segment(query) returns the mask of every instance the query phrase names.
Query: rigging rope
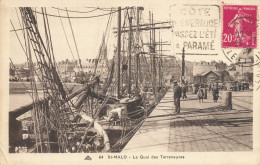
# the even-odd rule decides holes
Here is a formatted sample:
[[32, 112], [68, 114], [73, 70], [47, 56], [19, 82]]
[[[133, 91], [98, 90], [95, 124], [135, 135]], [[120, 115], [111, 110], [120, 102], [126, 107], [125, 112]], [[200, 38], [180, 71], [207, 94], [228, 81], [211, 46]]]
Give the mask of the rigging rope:
[[56, 66], [55, 60], [56, 62], [53, 49], [52, 39], [50, 30], [48, 18], [46, 14], [47, 14], [46, 8], [44, 8], [45, 10], [46, 23], [48, 31], [49, 41], [48, 40], [50, 48], [51, 49], [50, 54], [51, 54], [53, 58], [54, 66]]
[[[98, 56], [97, 60], [95, 64], [94, 72], [94, 76], [96, 74], [96, 70], [101, 57], [102, 50], [103, 52], [105, 48], [106, 50], [105, 46], [106, 42], [105, 43], [105, 38], [108, 31], [108, 27], [111, 21], [112, 14], [110, 14], [109, 17], [106, 28], [105, 33], [106, 34], [103, 34], [102, 42], [100, 47]], [[104, 52], [102, 53], [106, 53], [108, 52]], [[112, 12], [112, 9], [111, 10]]]
[[[84, 8], [95, 8], [107, 10], [110, 10], [112, 8], [107, 8], [101, 7], [103, 8], [99, 7], [88, 7], [84, 6]], [[115, 10], [117, 10], [116, 8]]]
[[[62, 19], [61, 17], [60, 20], [62, 27], [63, 31], [65, 35], [66, 40], [69, 48], [72, 56], [75, 61], [75, 58], [72, 51], [70, 44], [69, 44], [66, 32], [64, 26]], [[58, 10], [59, 17], [60, 15], [59, 9], [58, 8], [57, 12]]]
[[55, 7], [51, 7], [58, 10], [59, 12], [59, 10], [64, 11], [72, 12], [77, 13], [88, 13], [93, 12], [99, 9], [100, 8], [96, 8], [90, 11], [82, 12], [84, 11], [76, 11], [70, 10], [66, 9], [68, 10]]
[[10, 19], [11, 26], [12, 24], [13, 30], [14, 30], [18, 40], [25, 54], [27, 54], [24, 47], [23, 46], [21, 41], [18, 35], [16, 30], [15, 29], [13, 24], [11, 20]]
[[107, 102], [109, 99], [108, 95], [106, 95], [106, 96], [98, 110], [96, 112], [94, 116], [92, 121], [86, 129], [80, 144], [78, 148], [77, 152], [79, 152], [79, 149], [83, 143], [88, 131], [91, 127], [95, 121], [98, 117], [98, 116], [102, 109], [107, 103]]
[[[71, 16], [73, 17], [67, 16], [60, 16], [52, 14], [46, 14], [49, 16], [54, 17], [67, 18], [76, 19], [80, 19], [93, 18], [100, 17], [108, 15], [112, 14], [111, 13], [110, 11], [109, 13], [97, 15], [90, 16], [86, 16], [78, 17], [80, 16], [75, 17]], [[38, 14], [42, 14], [42, 12], [36, 11], [32, 11]], [[111, 12], [114, 13], [118, 12], [118, 10], [117, 10], [115, 11]], [[124, 8], [122, 9], [120, 10], [122, 10], [126, 9]]]
[[[76, 39], [75, 38], [73, 29], [71, 23], [69, 16], [68, 10], [67, 12], [67, 16], [68, 16], [69, 23], [71, 30], [74, 42], [77, 54], [78, 58], [78, 59], [81, 60], [78, 49]], [[83, 68], [81, 62], [81, 61], [79, 61], [79, 63], [82, 71], [83, 73]], [[67, 8], [65, 9], [67, 10]]]
[[[65, 116], [64, 111], [64, 106], [59, 103], [60, 99], [61, 99], [60, 95], [55, 92], [60, 92], [60, 88], [59, 87], [60, 83], [56, 83], [60, 81], [57, 72], [51, 70], [54, 69], [55, 71], [55, 67], [51, 65], [56, 63], [55, 62], [54, 56], [52, 51], [52, 54], [50, 50], [51, 45], [51, 41], [50, 30], [47, 17], [48, 15], [46, 11], [42, 10], [42, 13], [44, 17], [44, 22], [46, 18], [46, 22], [45, 26], [46, 34], [46, 41], [48, 45], [47, 50], [45, 47], [45, 52], [42, 53], [42, 47], [44, 47], [44, 43], [42, 41], [38, 42], [40, 38], [40, 34], [37, 28], [37, 23], [35, 22], [34, 29], [33, 28], [30, 30], [32, 33], [36, 31], [37, 35], [33, 34], [30, 34], [30, 39], [33, 46], [32, 40], [33, 42], [32, 38], [38, 40], [33, 44], [38, 44], [40, 48], [34, 47], [35, 49], [34, 50], [35, 56], [38, 55], [40, 60], [43, 64], [45, 68], [40, 68], [43, 73], [45, 73], [43, 80], [46, 80], [45, 84], [51, 85], [47, 87], [49, 87], [51, 91], [49, 94], [52, 93], [54, 103], [52, 103], [53, 108], [52, 111], [55, 123], [53, 124], [58, 127], [56, 128], [62, 129], [57, 133], [60, 134], [66, 134], [66, 128], [61, 127], [63, 126], [62, 124], [66, 125], [67, 119], [63, 116]], [[42, 105], [35, 105], [36, 107], [41, 110], [37, 111], [36, 112], [36, 118], [37, 126], [39, 126], [40, 115], [47, 117], [44, 113], [47, 113], [43, 111], [42, 112], [40, 106], [44, 106], [44, 104]], [[94, 122], [102, 108], [107, 102], [108, 100], [108, 95], [106, 95], [105, 99], [104, 99], [102, 104], [96, 111], [96, 113], [93, 122]], [[75, 38], [68, 13], [68, 10], [67, 13], [70, 25], [72, 31], [75, 44], [78, 55], [79, 60], [80, 59]], [[132, 135], [127, 134], [127, 136], [124, 135], [126, 134], [122, 134], [123, 139], [120, 143], [124, 142], [124, 141], [130, 137], [130, 139]], [[31, 20], [25, 18], [25, 23], [30, 26], [32, 23], [30, 25], [29, 21], [34, 21], [32, 18], [34, 15], [31, 13]], [[132, 131], [136, 131], [139, 127], [135, 127]], [[26, 10], [24, 14], [24, 15], [28, 15], [30, 16]], [[46, 55], [49, 61], [46, 62], [45, 57]], [[111, 86], [108, 93], [113, 91], [112, 90]], [[84, 135], [85, 137], [88, 130], [89, 129], [87, 129]], [[49, 56], [53, 55], [53, 59]], [[63, 17], [59, 17], [60, 19]], [[32, 30], [37, 29], [35, 31]], [[30, 33], [29, 31], [28, 29], [28, 33]], [[56, 107], [55, 103], [57, 103]], [[82, 140], [81, 145], [83, 142]], [[112, 12], [109, 13], [112, 14]], [[49, 62], [48, 64], [46, 63]], [[40, 139], [41, 141], [41, 136]]]
[[[24, 46], [23, 46], [19, 37], [16, 31], [17, 31], [14, 27], [14, 26], [11, 20], [10, 20], [13, 30], [16, 34], [16, 36], [20, 44], [21, 48], [22, 48], [24, 53], [25, 53], [27, 60], [29, 60], [29, 58], [26, 51], [25, 50]], [[27, 46], [26, 41], [25, 32], [23, 31], [24, 40], [25, 42], [25, 46]], [[23, 26], [20, 25], [20, 28], [23, 29], [31, 29], [29, 28], [24, 28], [24, 25], [22, 21]], [[38, 75], [36, 71], [35, 74], [37, 77], [38, 78], [40, 79], [39, 75]], [[19, 21], [19, 18], [17, 14], [18, 19]], [[41, 83], [42, 85], [42, 82]]]
[[[49, 23], [47, 15], [46, 16], [47, 12], [45, 7], [44, 9], [46, 10], [42, 12], [46, 14], [43, 14], [45, 15], [44, 22], [45, 24], [45, 18], [46, 20], [46, 28], [44, 29], [47, 29], [46, 37], [48, 41], [47, 42], [50, 47], [51, 51], [49, 52], [53, 59], [53, 62], [55, 69], [59, 71], [57, 67], [57, 66], [54, 54], [52, 43], [51, 33], [50, 30]], [[64, 84], [60, 78], [60, 80], [62, 85], [64, 85], [64, 86], [68, 91], [68, 89], [65, 83]], [[73, 105], [72, 101], [70, 99], [70, 103]], [[67, 94], [65, 93], [66, 98], [67, 98]], [[67, 105], [71, 108], [69, 104]], [[56, 74], [58, 74], [57, 71]], [[73, 113], [72, 116], [74, 116]]]
[[[21, 28], [22, 28], [22, 26], [18, 15], [17, 8], [15, 8], [17, 19], [18, 17], [18, 21]], [[23, 32], [24, 34], [24, 31]]]
[[[62, 85], [61, 81], [56, 71], [55, 64], [54, 65], [55, 60], [50, 47], [46, 48], [43, 42], [40, 34], [38, 28], [36, 20], [33, 14], [33, 11], [29, 8], [20, 8], [23, 20], [26, 26], [27, 27], [31, 27], [28, 31], [28, 43], [30, 39], [36, 59], [40, 65], [39, 69], [42, 73], [42, 81], [44, 84], [44, 95], [46, 94], [51, 97], [50, 104], [43, 103], [42, 105], [36, 104], [35, 100], [39, 100], [39, 97], [37, 95], [37, 88], [34, 81], [33, 83], [35, 87], [34, 88], [36, 95], [34, 102], [35, 114], [35, 122], [36, 126], [35, 128], [39, 131], [35, 132], [39, 135], [39, 140], [41, 140], [41, 136], [45, 133], [41, 131], [46, 126], [46, 120], [44, 121], [44, 117], [41, 112], [49, 114], [50, 118], [58, 129], [57, 136], [59, 138], [63, 136], [70, 124], [69, 117], [66, 111], [71, 112], [71, 109], [65, 110], [65, 104], [62, 104], [62, 100], [66, 100], [67, 97]], [[50, 31], [48, 23], [47, 16], [43, 14], [44, 24], [46, 35], [46, 41], [49, 46], [51, 46], [50, 35]], [[64, 148], [65, 143], [58, 141], [60, 147]], [[30, 61], [32, 64], [32, 60], [30, 56]], [[46, 11], [43, 10], [43, 13], [46, 13]], [[29, 44], [27, 48], [30, 48]], [[45, 129], [47, 129], [48, 131], [49, 127]], [[42, 145], [39, 146], [42, 147]]]

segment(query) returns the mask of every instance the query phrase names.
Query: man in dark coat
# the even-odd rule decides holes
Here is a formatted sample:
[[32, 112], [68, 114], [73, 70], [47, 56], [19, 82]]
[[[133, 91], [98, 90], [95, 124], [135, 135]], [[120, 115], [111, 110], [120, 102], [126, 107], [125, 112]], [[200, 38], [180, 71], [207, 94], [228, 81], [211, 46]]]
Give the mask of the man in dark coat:
[[215, 86], [212, 91], [213, 98], [214, 102], [217, 102], [219, 95], [219, 91], [217, 86]]
[[186, 85], [184, 83], [182, 86], [182, 99], [187, 99], [186, 93], [187, 89]]
[[174, 98], [174, 103], [176, 111], [175, 109], [175, 111], [179, 114], [180, 112], [180, 99], [182, 91], [181, 87], [179, 86], [177, 81], [175, 79], [173, 88]]

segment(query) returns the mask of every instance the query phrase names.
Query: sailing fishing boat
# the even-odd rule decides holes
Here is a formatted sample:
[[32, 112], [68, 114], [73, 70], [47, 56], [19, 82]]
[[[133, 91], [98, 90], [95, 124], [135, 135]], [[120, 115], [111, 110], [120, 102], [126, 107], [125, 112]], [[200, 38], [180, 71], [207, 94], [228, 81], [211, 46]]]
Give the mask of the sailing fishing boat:
[[[20, 8], [23, 33], [25, 40], [26, 49], [25, 53], [29, 62], [31, 86], [33, 103], [27, 105], [19, 108], [9, 113], [10, 143], [10, 152], [22, 151], [19, 146], [26, 146], [26, 152], [87, 152], [119, 152], [127, 143], [139, 128], [145, 119], [156, 105], [163, 95], [158, 96], [157, 88], [154, 83], [149, 98], [146, 92], [142, 91], [140, 75], [141, 71], [140, 62], [141, 59], [149, 65], [141, 50], [139, 27], [139, 19], [141, 8], [123, 8], [119, 7], [116, 11], [118, 15], [117, 40], [116, 56], [113, 60], [107, 80], [101, 89], [99, 88], [100, 84], [100, 77], [94, 74], [80, 89], [69, 94], [65, 91], [65, 86], [59, 76], [53, 51], [48, 15], [45, 8], [41, 8], [41, 14], [43, 18], [46, 42], [44, 42], [38, 27], [36, 12], [31, 8]], [[128, 55], [125, 61], [121, 60], [121, 32], [123, 28], [121, 26], [121, 11], [126, 10], [128, 21]], [[21, 122], [16, 120], [17, 117], [31, 110], [31, 122], [27, 127], [29, 136], [22, 140], [21, 135]], [[35, 77], [39, 78], [43, 89], [43, 97], [39, 98]], [[132, 15], [135, 10], [137, 14], [135, 36], [133, 35], [132, 24]], [[155, 67], [155, 55], [151, 55], [151, 75], [154, 71]], [[135, 58], [135, 78], [133, 79], [132, 58]], [[37, 68], [33, 65], [32, 56], [36, 59], [38, 66]], [[105, 39], [103, 38], [100, 50], [104, 49], [105, 45]], [[97, 68], [100, 57], [100, 53], [95, 63]], [[127, 82], [127, 92], [122, 84]], [[135, 87], [133, 87], [131, 80], [135, 80]], [[135, 48], [131, 47], [135, 41]], [[152, 96], [155, 102], [150, 101]], [[41, 73], [37, 74], [36, 70]], [[116, 68], [116, 75], [114, 73]]]

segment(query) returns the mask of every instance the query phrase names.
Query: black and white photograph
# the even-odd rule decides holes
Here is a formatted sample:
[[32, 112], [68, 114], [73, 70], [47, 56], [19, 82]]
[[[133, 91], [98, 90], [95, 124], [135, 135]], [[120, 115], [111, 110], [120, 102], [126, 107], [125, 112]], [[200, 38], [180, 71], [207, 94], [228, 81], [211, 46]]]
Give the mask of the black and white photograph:
[[[13, 157], [20, 156], [25, 157], [34, 153], [68, 155], [84, 155], [81, 159], [89, 162], [93, 159], [106, 161], [113, 164], [112, 160], [129, 161], [163, 161], [167, 163], [189, 159], [186, 154], [221, 153], [224, 160], [224, 154], [244, 153], [252, 156], [253, 164], [260, 161], [254, 157], [260, 146], [256, 147], [255, 122], [259, 122], [255, 115], [259, 109], [257, 98], [259, 94], [260, 53], [259, 46], [259, 3], [206, 1], [193, 2], [189, 1], [174, 1], [169, 4], [160, 3], [136, 5], [114, 4], [109, 5], [59, 6], [37, 7], [28, 5], [8, 7], [8, 41], [3, 45], [8, 45], [9, 54], [5, 54], [5, 81], [7, 94], [4, 102], [9, 102], [7, 107], [1, 106], [1, 110], [6, 112], [5, 136], [9, 154]], [[230, 163], [241, 164], [238, 159]]]

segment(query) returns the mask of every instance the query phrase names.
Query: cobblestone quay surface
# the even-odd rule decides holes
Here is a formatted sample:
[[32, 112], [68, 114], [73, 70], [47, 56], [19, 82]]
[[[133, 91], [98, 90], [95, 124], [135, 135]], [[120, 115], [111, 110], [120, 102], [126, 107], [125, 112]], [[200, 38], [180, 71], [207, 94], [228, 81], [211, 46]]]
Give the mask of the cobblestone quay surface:
[[173, 95], [171, 91], [168, 92], [144, 123], [138, 131], [126, 146], [122, 152], [192, 152], [243, 151], [253, 151], [252, 130], [253, 118], [252, 103], [253, 95], [252, 91], [232, 92], [232, 98], [233, 110], [224, 111], [221, 105], [221, 96], [217, 103], [214, 103], [212, 97], [212, 93], [208, 93], [208, 99], [205, 99], [203, 103], [200, 104], [195, 94], [188, 93], [188, 100], [181, 100], [181, 113], [177, 116], [173, 103]]

